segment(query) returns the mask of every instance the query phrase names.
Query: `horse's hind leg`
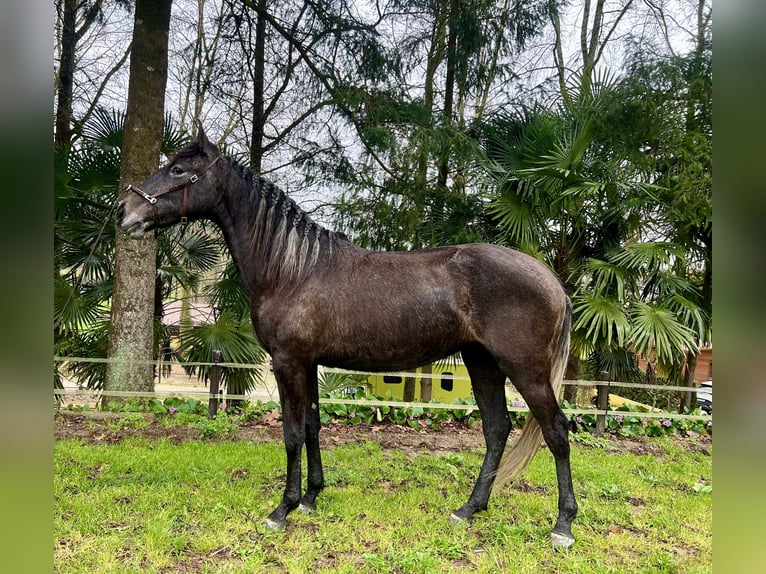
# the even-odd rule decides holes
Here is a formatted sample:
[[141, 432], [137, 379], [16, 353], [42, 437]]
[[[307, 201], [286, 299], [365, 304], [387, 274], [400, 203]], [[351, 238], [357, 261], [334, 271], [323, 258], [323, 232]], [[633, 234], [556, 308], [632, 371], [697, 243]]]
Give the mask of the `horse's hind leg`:
[[556, 468], [559, 498], [557, 522], [550, 534], [556, 547], [567, 547], [574, 543], [575, 539], [571, 531], [571, 526], [578, 509], [574, 494], [570, 466], [570, 450], [567, 418], [561, 410], [549, 381], [548, 372], [537, 377], [531, 369], [514, 373], [512, 379], [514, 385], [521, 394], [539, 425], [546, 443], [554, 457]]
[[309, 372], [307, 383], [307, 397], [308, 401], [306, 413], [306, 441], [307, 463], [307, 490], [300, 502], [300, 509], [308, 514], [316, 508], [316, 498], [324, 486], [324, 482], [319, 439], [320, 425], [318, 387], [316, 367], [313, 367]]
[[512, 426], [507, 411], [505, 395], [505, 374], [501, 371], [493, 357], [480, 345], [473, 345], [463, 349], [462, 356], [471, 379], [474, 395], [482, 417], [483, 430], [486, 446], [485, 457], [475, 486], [467, 503], [452, 514], [451, 518], [456, 521], [469, 520], [475, 512], [486, 509], [493, 482]]

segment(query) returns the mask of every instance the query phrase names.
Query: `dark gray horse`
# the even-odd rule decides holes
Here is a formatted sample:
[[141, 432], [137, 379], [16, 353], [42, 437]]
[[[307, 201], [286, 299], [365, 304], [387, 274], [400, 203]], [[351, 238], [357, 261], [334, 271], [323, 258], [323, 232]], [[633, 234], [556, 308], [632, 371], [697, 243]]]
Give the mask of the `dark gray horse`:
[[[452, 520], [469, 520], [476, 511], [485, 510], [496, 476], [499, 482], [517, 474], [528, 464], [544, 438], [555, 459], [559, 493], [558, 518], [551, 535], [555, 546], [570, 546], [574, 541], [570, 526], [577, 512], [571, 479], [567, 420], [557, 403], [568, 353], [572, 306], [557, 278], [537, 260], [516, 251], [488, 244], [469, 244], [406, 252], [379, 252], [360, 249], [340, 234], [321, 227], [273, 183], [225, 157], [209, 142], [200, 126], [196, 141], [178, 152], [167, 164], [139, 187], [130, 186], [117, 206], [117, 224], [133, 237], [189, 219], [207, 218], [219, 225], [250, 297], [253, 330], [271, 356], [283, 411], [283, 426], [287, 460], [286, 488], [281, 503], [266, 519], [269, 527], [285, 527], [287, 514], [299, 506], [310, 512], [324, 483], [319, 444], [317, 365], [369, 371], [411, 369], [461, 351], [483, 421], [486, 453], [475, 487], [466, 504], [451, 515]], [[532, 411], [520, 438], [500, 464], [511, 426], [504, 393], [505, 379], [509, 377]], [[301, 498], [301, 450], [306, 444], [308, 479], [306, 493]]]

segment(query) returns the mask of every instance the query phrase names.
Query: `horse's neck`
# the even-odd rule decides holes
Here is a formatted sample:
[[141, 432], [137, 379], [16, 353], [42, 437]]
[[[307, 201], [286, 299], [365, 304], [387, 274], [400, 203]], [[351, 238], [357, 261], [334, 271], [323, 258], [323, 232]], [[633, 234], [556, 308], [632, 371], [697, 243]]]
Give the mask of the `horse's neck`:
[[216, 212], [214, 221], [223, 232], [223, 236], [241, 279], [252, 297], [253, 292], [264, 279], [257, 276], [255, 266], [247, 260], [251, 257], [250, 241], [250, 225], [248, 213], [248, 209], [244, 208], [250, 200], [247, 190], [241, 183], [239, 174], [227, 182], [227, 188], [221, 191], [223, 202]]
[[[289, 248], [299, 249], [283, 236], [274, 244], [277, 232], [282, 222], [277, 215], [280, 208], [268, 210], [274, 200], [271, 189], [265, 195], [258, 190], [251, 190], [242, 180], [246, 175], [237, 174], [223, 194], [223, 203], [215, 221], [222, 230], [230, 252], [241, 277], [252, 299], [263, 295], [279, 286], [277, 275], [291, 275], [281, 266], [291, 258], [285, 255]], [[306, 249], [291, 252], [293, 264], [297, 261], [306, 266], [297, 271], [309, 270], [315, 267], [325, 267], [332, 262], [339, 249], [350, 245], [335, 234], [310, 221], [303, 213], [298, 219], [303, 218], [301, 226], [294, 224], [292, 219], [284, 222], [285, 234], [295, 233], [297, 242], [306, 241]], [[294, 206], [294, 202], [280, 191], [282, 204], [289, 202]], [[264, 251], [270, 254], [273, 248], [281, 252], [262, 259]], [[261, 210], [256, 202], [270, 202]], [[264, 220], [259, 221], [256, 214], [265, 212]], [[269, 217], [277, 217], [269, 224], [264, 223]], [[305, 233], [307, 224], [311, 226], [310, 232]], [[258, 226], [264, 226], [269, 229], [263, 229]], [[315, 246], [318, 252], [314, 253]]]

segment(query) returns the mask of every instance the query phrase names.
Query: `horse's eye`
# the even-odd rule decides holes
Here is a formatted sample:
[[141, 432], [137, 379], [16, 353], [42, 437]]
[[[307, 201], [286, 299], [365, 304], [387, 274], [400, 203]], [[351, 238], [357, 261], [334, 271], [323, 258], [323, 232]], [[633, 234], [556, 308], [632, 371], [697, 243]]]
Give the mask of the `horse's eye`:
[[182, 175], [186, 172], [185, 171], [182, 167], [178, 165], [174, 165], [170, 170], [172, 175], [174, 175], [178, 176]]

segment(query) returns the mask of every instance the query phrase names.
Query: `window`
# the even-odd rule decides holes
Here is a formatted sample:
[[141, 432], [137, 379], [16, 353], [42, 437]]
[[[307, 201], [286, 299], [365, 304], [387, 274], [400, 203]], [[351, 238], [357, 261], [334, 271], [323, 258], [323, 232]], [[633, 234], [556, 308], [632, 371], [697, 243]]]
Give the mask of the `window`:
[[384, 375], [383, 380], [385, 384], [399, 384], [402, 382], [402, 378], [399, 376]]
[[452, 391], [454, 387], [453, 373], [449, 372], [443, 372], [442, 375], [440, 385], [442, 389], [448, 392]]
[[343, 397], [347, 397], [354, 398], [358, 392], [366, 393], [367, 390], [366, 387], [360, 386], [350, 386], [344, 388], [340, 390], [340, 395]]

